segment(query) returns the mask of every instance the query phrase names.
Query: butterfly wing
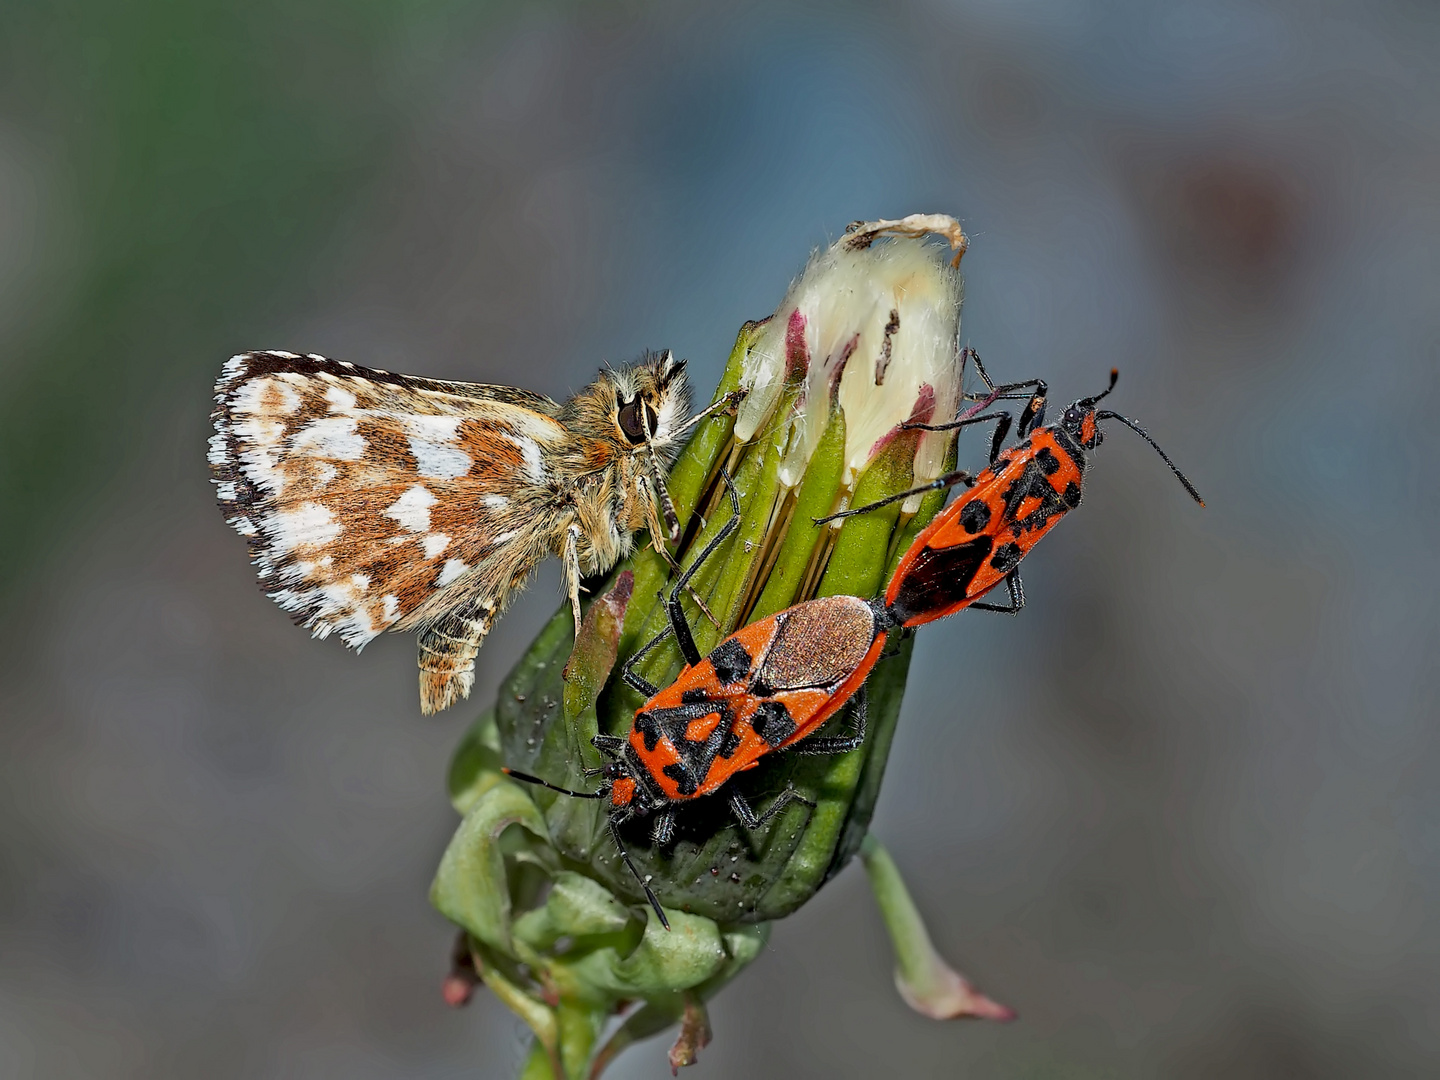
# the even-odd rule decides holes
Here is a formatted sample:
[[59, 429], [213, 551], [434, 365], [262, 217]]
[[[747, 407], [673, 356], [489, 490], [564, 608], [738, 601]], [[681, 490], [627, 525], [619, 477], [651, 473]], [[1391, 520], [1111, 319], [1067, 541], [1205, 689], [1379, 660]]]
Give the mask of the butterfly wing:
[[218, 381], [209, 458], [221, 506], [230, 524], [247, 539], [263, 587], [295, 620], [322, 638], [334, 632], [356, 649], [384, 631], [432, 624], [479, 597], [494, 610], [553, 545], [547, 532], [548, 458], [568, 438], [551, 399], [519, 389], [413, 378], [319, 357], [268, 352], [241, 354], [227, 362]]

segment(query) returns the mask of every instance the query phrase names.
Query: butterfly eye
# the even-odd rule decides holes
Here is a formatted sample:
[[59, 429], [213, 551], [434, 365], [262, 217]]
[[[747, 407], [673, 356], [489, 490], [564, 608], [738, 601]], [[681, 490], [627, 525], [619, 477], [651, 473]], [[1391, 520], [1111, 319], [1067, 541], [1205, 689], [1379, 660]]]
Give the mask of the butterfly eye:
[[[623, 433], [631, 443], [638, 444], [646, 440], [647, 433], [642, 423], [642, 400], [638, 397], [621, 404], [616, 418]], [[653, 418], [654, 414], [651, 410], [649, 415]]]

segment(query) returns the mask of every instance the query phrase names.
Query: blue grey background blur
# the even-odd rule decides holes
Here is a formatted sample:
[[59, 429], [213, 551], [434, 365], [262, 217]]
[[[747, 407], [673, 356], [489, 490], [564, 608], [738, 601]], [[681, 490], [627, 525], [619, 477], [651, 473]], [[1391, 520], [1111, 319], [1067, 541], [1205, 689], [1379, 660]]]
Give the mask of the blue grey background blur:
[[[523, 1057], [524, 1029], [487, 994], [452, 1012], [438, 994], [452, 932], [425, 902], [430, 874], [455, 821], [442, 793], [447, 755], [475, 708], [430, 721], [417, 716], [412, 638], [387, 638], [357, 657], [306, 636], [257, 590], [240, 541], [219, 520], [203, 463], [210, 385], [223, 359], [241, 349], [288, 347], [426, 375], [518, 383], [559, 396], [646, 347], [674, 348], [708, 390], [742, 320], [771, 312], [809, 252], [858, 218], [944, 210], [971, 232], [963, 335], [1003, 377], [1046, 376], [1062, 401], [1099, 390], [1110, 365], [1123, 372], [1114, 404], [1152, 429], [1210, 501], [1196, 509], [1140, 440], [1115, 427], [1079, 513], [1027, 560], [1030, 607], [1014, 621], [977, 612], [924, 631], [875, 829], [904, 868], [943, 952], [1022, 1018], [1010, 1027], [931, 1023], [909, 1012], [891, 987], [889, 948], [857, 867], [775, 931], [768, 953], [712, 1005], [716, 1038], [694, 1076], [1404, 1077], [1440, 1072], [1440, 739], [1437, 735], [1437, 255], [1440, 238], [1440, 8], [1421, 3], [1072, 3], [1000, 0], [841, 5], [233, 3], [7, 4], [0, 30], [0, 1076], [13, 1077], [512, 1077]], [[481, 651], [476, 702], [483, 702], [559, 599], [552, 567]], [[613, 1076], [663, 1076], [664, 1041], [623, 1056]]]

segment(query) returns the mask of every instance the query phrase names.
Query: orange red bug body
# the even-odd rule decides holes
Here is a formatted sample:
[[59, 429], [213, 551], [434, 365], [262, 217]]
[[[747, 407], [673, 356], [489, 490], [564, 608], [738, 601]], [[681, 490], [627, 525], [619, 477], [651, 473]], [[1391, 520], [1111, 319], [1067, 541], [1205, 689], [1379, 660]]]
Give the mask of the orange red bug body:
[[1027, 439], [1005, 451], [974, 480], [974, 485], [939, 515], [917, 537], [899, 563], [885, 594], [886, 603], [899, 623], [909, 628], [940, 619], [975, 603], [1005, 580], [1034, 545], [1081, 501], [1085, 466], [1084, 453], [1060, 426], [1036, 429]]
[[[603, 799], [609, 802], [608, 825], [615, 843], [663, 925], [669, 925], [654, 893], [629, 858], [618, 828], [631, 818], [654, 815], [652, 835], [656, 843], [665, 844], [673, 833], [675, 807], [716, 792], [738, 773], [755, 767], [766, 754], [781, 750], [810, 754], [844, 753], [863, 743], [865, 723], [864, 696], [857, 697], [853, 735], [817, 739], [813, 734], [858, 693], [880, 657], [887, 631], [896, 624], [881, 602], [839, 595], [807, 601], [739, 629], [702, 657], [678, 600], [694, 572], [739, 523], [739, 505], [731, 486], [733, 516], [675, 584], [667, 604], [671, 627], [631, 658], [621, 672], [625, 682], [648, 698], [636, 713], [628, 737], [598, 734], [591, 742], [610, 759], [599, 772], [603, 782], [597, 792], [574, 792], [508, 769], [514, 777], [580, 797]], [[634, 665], [651, 647], [673, 634], [687, 663], [674, 682], [661, 690], [635, 674]], [[788, 786], [759, 816], [736, 788], [728, 791], [731, 810], [743, 826], [754, 829], [792, 801], [809, 802]]]
[[[946, 617], [968, 607], [1012, 613], [1024, 606], [1024, 594], [1018, 574], [1018, 565], [1040, 539], [1081, 502], [1088, 455], [1104, 438], [1098, 422], [1109, 417], [1121, 421], [1149, 442], [1196, 501], [1204, 505], [1197, 491], [1151, 437], [1131, 419], [1094, 406], [1114, 388], [1119, 373], [1112, 370], [1109, 386], [1103, 393], [1071, 403], [1057, 424], [1042, 427], [1047, 387], [1040, 379], [994, 388], [981, 408], [1016, 388], [1033, 387], [1019, 422], [1020, 442], [1002, 452], [999, 447], [1011, 423], [1007, 413], [965, 417], [947, 425], [915, 425], [930, 430], [945, 430], [988, 421], [997, 422], [990, 466], [975, 476], [961, 470], [876, 503], [843, 512], [821, 521], [857, 514], [912, 495], [964, 483], [971, 486], [917, 535], [892, 576], [884, 597], [885, 609], [898, 625], [911, 628]], [[1010, 605], [1000, 606], [980, 601], [1002, 581], [1009, 587]], [[989, 380], [975, 355], [971, 354], [988, 385]]]
[[712, 794], [736, 773], [753, 768], [771, 751], [788, 749], [816, 731], [854, 695], [879, 659], [886, 630], [893, 624], [879, 606], [852, 596], [834, 596], [806, 602], [749, 625], [724, 640], [697, 664], [687, 666], [671, 685], [654, 693], [637, 712], [623, 752], [627, 766], [654, 807]]

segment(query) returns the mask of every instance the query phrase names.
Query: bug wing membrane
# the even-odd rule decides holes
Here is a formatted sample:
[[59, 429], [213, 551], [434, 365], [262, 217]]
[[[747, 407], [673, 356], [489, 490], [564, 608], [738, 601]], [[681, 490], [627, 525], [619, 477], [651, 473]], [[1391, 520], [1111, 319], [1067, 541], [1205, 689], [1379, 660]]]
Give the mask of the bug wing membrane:
[[[444, 653], [465, 652], [445, 645], [465, 638], [470, 660], [506, 595], [549, 550], [538, 541], [539, 502], [545, 495], [547, 449], [567, 438], [549, 398], [510, 388], [414, 379], [317, 357], [253, 352], [228, 361], [216, 386], [215, 428], [209, 458], [219, 500], [229, 523], [247, 539], [263, 588], [298, 622], [322, 638], [334, 633], [357, 650], [384, 630], [438, 626], [443, 640], [431, 640]], [[469, 692], [468, 681], [423, 703], [438, 708]], [[426, 668], [426, 633], [421, 636], [421, 664]]]

